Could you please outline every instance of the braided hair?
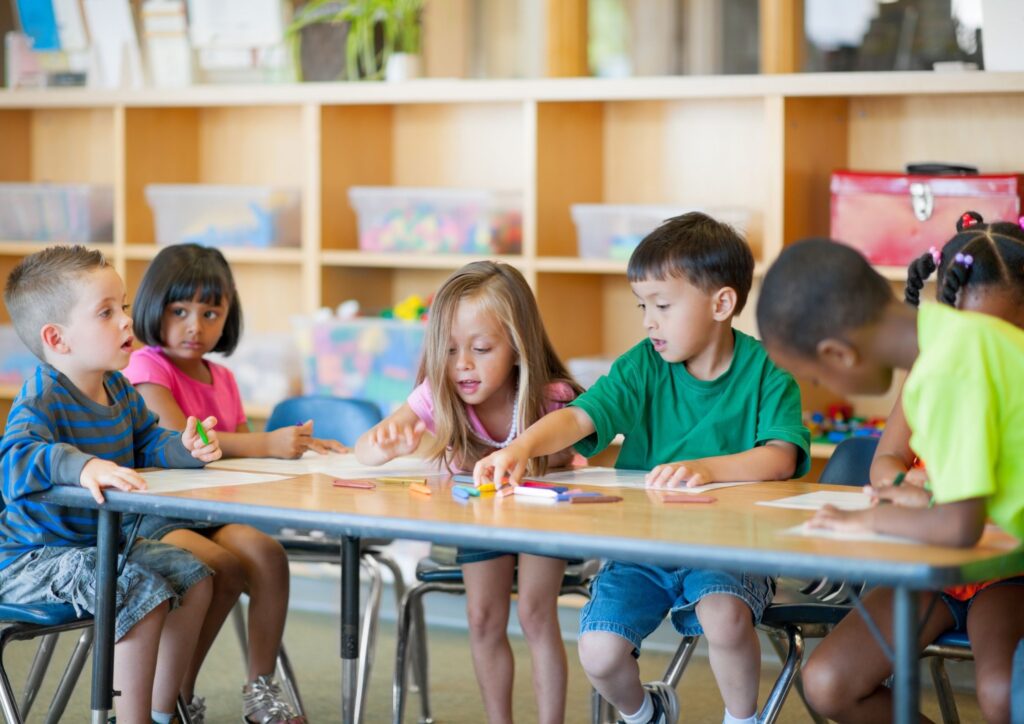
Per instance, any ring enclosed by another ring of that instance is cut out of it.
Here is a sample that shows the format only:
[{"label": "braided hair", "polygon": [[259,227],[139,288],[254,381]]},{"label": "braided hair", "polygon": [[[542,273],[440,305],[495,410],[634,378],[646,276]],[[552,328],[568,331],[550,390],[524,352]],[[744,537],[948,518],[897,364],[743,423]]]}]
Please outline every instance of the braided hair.
[{"label": "braided hair", "polygon": [[919,305],[921,289],[932,273],[937,272],[938,285],[937,296],[940,302],[955,306],[957,295],[968,283],[977,287],[996,284],[1009,286],[1018,297],[1024,299],[1024,230],[1020,225],[1009,222],[985,223],[981,215],[972,210],[961,215],[957,222],[957,234],[947,242],[940,252],[934,247],[913,261],[908,268],[908,276],[905,292],[905,301],[915,307]]}]

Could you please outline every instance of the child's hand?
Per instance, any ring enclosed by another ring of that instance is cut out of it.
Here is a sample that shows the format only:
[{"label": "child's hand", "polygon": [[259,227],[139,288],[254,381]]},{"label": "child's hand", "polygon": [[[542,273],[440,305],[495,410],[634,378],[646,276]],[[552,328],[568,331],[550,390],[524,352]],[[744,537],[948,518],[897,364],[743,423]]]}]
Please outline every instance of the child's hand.
[{"label": "child's hand", "polygon": [[320,439],[312,437],[313,427],[313,420],[308,420],[303,424],[279,428],[267,434],[268,443],[267,452],[270,457],[293,459],[300,457],[308,450],[321,454],[331,452],[345,453],[350,451],[338,441],[332,440]]},{"label": "child's hand", "polygon": [[[901,481],[901,485],[906,486],[912,486],[921,488],[925,487],[929,479],[926,469],[918,467],[907,471]],[[886,475],[876,482],[875,488],[884,488],[893,486],[896,475]]]},{"label": "child's hand", "polygon": [[474,485],[478,487],[486,483],[494,483],[496,487],[500,487],[506,479],[509,485],[517,486],[526,472],[529,456],[514,445],[508,447],[497,451],[478,461],[473,469]]},{"label": "child's hand", "polygon": [[805,525],[810,528],[833,530],[843,532],[872,532],[871,519],[872,511],[845,511],[830,505],[826,505],[817,511],[813,517],[807,521]]},{"label": "child's hand", "polygon": [[932,497],[930,491],[921,486],[904,484],[898,487],[891,486],[878,488],[865,485],[864,492],[871,496],[874,503],[888,501],[896,505],[904,507],[925,508],[930,505]]},{"label": "child's hand", "polygon": [[104,498],[101,492],[103,488],[114,488],[128,492],[136,490],[146,490],[146,481],[133,469],[120,466],[110,461],[99,458],[92,458],[83,468],[80,475],[80,485],[89,490],[97,503],[104,503]]},{"label": "child's hand", "polygon": [[700,461],[684,461],[659,465],[650,471],[645,478],[645,486],[652,488],[667,488],[682,487],[685,482],[685,487],[696,487],[714,482],[713,473],[707,465]]},{"label": "child's hand", "polygon": [[182,435],[182,445],[190,452],[192,456],[206,463],[212,462],[222,457],[219,440],[214,428],[218,421],[212,415],[201,422],[208,441],[204,443],[197,430],[197,417],[189,416],[186,421],[186,425]]},{"label": "child's hand", "polygon": [[374,427],[369,434],[370,442],[375,446],[389,459],[396,457],[414,454],[418,448],[423,435],[426,430],[426,424],[421,420],[417,420],[415,424],[411,426],[397,424],[392,420],[383,422]]}]

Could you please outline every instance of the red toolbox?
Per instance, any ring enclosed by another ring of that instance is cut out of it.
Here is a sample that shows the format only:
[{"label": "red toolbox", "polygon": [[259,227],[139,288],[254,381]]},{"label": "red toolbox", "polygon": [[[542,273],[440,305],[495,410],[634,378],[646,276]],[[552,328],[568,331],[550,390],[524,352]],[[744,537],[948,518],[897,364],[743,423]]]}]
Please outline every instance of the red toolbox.
[{"label": "red toolbox", "polygon": [[906,265],[933,246],[940,247],[955,234],[957,219],[967,210],[978,211],[987,222],[1000,220],[1016,222],[1022,213],[1022,175],[912,175],[896,173],[837,171],[831,177],[831,237],[858,249],[875,265]]}]

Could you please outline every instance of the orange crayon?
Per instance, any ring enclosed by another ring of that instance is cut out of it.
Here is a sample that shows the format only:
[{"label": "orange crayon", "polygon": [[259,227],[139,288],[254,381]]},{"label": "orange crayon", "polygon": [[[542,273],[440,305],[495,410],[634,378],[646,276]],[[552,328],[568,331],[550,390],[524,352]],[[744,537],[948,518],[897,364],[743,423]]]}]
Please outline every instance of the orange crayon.
[{"label": "orange crayon", "polygon": [[429,486],[422,482],[417,482],[409,485],[409,491],[423,494],[428,495],[432,495],[432,490]]}]

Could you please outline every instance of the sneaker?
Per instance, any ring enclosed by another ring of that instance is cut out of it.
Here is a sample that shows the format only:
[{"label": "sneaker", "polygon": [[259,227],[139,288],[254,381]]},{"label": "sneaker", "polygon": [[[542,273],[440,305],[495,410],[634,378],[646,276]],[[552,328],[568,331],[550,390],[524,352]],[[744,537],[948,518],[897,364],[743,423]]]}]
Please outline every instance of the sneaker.
[{"label": "sneaker", "polygon": [[659,681],[644,684],[643,688],[650,693],[654,709],[654,713],[651,720],[651,724],[676,724],[679,716],[679,706],[675,691],[668,684]]},{"label": "sneaker", "polygon": [[191,700],[186,705],[187,713],[191,724],[205,724],[205,718],[206,706],[204,697],[199,697],[194,695]]},{"label": "sneaker", "polygon": [[307,724],[306,718],[295,713],[290,704],[285,698],[280,686],[274,677],[270,675],[261,676],[243,687],[243,724]]}]

